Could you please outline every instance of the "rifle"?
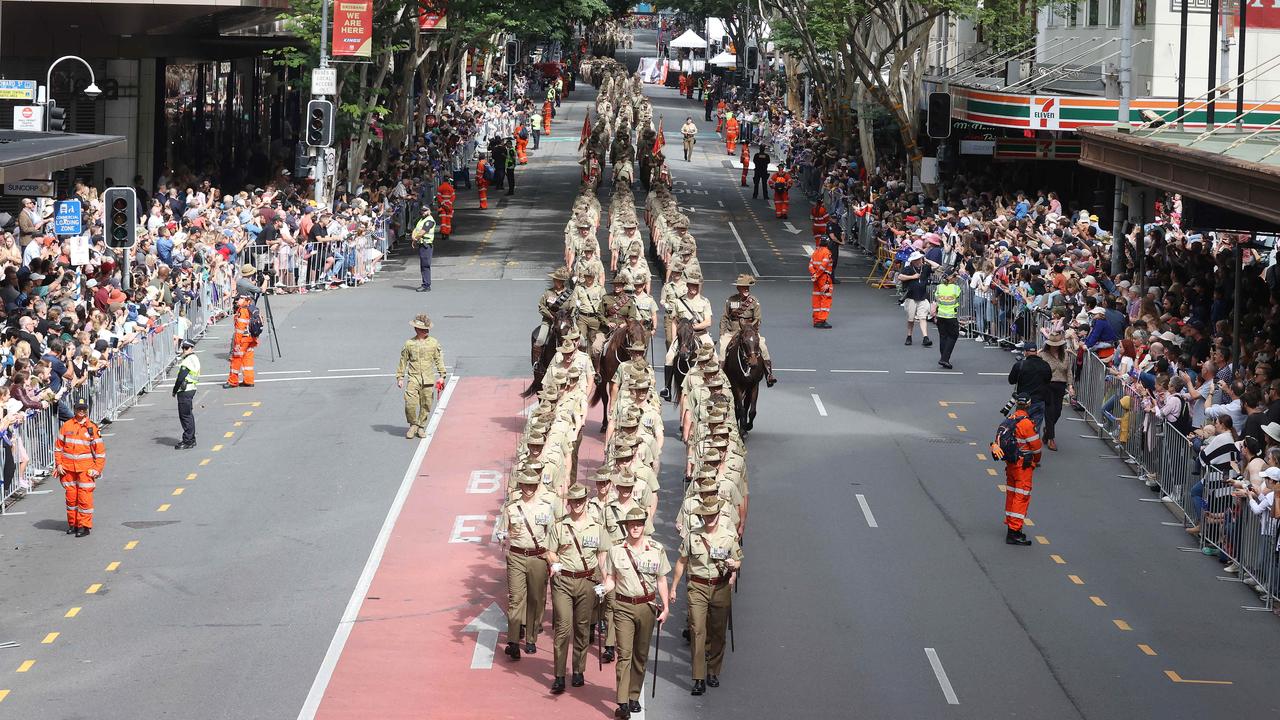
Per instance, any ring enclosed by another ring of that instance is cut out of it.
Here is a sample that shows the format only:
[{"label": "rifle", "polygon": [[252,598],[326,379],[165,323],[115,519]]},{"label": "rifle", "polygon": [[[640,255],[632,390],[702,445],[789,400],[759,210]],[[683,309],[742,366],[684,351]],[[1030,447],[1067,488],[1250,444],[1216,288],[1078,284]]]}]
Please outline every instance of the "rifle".
[{"label": "rifle", "polygon": [[736,652],[734,637],[734,629],[732,607],[730,606],[728,613],[728,628],[731,648],[731,652]]},{"label": "rifle", "polygon": [[651,686],[651,698],[656,696],[656,686],[658,667],[658,658],[660,643],[661,630],[662,622],[658,620],[655,638],[653,676]]}]

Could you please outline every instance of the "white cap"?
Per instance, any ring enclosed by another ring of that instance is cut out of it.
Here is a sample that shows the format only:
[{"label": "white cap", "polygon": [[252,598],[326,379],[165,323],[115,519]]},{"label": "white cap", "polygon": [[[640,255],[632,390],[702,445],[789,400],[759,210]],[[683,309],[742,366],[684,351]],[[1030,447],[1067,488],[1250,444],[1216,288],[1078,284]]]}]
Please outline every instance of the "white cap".
[{"label": "white cap", "polygon": [[908,258],[908,262],[914,262],[915,260],[922,259],[925,257],[921,252],[915,251],[910,254]]}]

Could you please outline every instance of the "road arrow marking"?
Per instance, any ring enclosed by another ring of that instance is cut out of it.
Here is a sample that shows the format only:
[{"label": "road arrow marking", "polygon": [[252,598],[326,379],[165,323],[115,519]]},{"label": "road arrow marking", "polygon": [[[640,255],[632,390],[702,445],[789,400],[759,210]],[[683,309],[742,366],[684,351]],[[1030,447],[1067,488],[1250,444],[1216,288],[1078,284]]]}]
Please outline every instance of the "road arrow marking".
[{"label": "road arrow marking", "polygon": [[477,633],[476,642],[471,663],[471,669],[492,669],[500,627],[506,623],[506,616],[497,603],[493,602],[474,619],[463,628],[463,633]]},{"label": "road arrow marking", "polygon": [[801,233],[801,230],[795,227],[791,222],[787,221],[788,222],[784,222],[784,227],[789,233],[793,234],[797,234]]}]

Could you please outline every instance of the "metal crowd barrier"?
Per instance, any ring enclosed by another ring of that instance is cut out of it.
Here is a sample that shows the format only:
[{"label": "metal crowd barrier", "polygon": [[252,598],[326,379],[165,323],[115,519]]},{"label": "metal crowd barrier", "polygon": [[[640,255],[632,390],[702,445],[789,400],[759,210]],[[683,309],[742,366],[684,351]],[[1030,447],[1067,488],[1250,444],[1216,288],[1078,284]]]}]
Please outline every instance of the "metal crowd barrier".
[{"label": "metal crowd barrier", "polygon": [[1245,610],[1272,610],[1280,589],[1280,575],[1277,571],[1277,524],[1269,508],[1261,508],[1234,484],[1240,479],[1236,473],[1205,465],[1200,458],[1198,440],[1182,434],[1169,422],[1155,415],[1134,387],[1137,383],[1126,383],[1108,370],[1106,362],[1091,352],[1085,352],[1076,387],[1076,403],[1096,435],[1081,435],[1106,441],[1117,454],[1108,456],[1120,459],[1136,470],[1137,474],[1121,476],[1143,480],[1161,494],[1146,501],[1163,503],[1173,511],[1182,527],[1199,529],[1192,536],[1193,544],[1180,547],[1181,551],[1223,556],[1235,567],[1219,580],[1244,583],[1260,592],[1260,605],[1243,605]]}]

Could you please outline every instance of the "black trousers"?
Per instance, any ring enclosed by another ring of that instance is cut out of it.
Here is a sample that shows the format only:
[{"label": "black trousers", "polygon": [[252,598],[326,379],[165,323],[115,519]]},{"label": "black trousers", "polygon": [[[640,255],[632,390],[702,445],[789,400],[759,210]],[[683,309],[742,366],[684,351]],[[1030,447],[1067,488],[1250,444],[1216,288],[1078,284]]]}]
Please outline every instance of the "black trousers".
[{"label": "black trousers", "polygon": [[950,358],[959,336],[959,324],[957,318],[944,318],[940,317],[936,319],[937,328],[939,335],[939,344],[940,360],[944,362],[950,362]]},{"label": "black trousers", "polygon": [[834,243],[829,243],[828,248],[832,257],[832,274],[833,280],[836,276],[836,270],[838,269],[839,257],[839,248],[840,246]]},{"label": "black trousers", "polygon": [[177,393],[177,399],[178,415],[183,433],[182,443],[194,444],[196,440],[196,425],[193,406],[196,390],[190,390]]},{"label": "black trousers", "polygon": [[507,194],[513,194],[516,186],[515,175],[515,170],[514,166],[506,168],[506,180],[508,192]]},{"label": "black trousers", "polygon": [[1042,438],[1046,441],[1055,439],[1056,435],[1055,430],[1056,423],[1061,416],[1067,387],[1067,382],[1050,382],[1048,394],[1045,400],[1045,411],[1044,426],[1042,430]]},{"label": "black trousers", "polygon": [[418,251],[420,262],[420,271],[422,282],[422,287],[430,288],[432,283],[431,266],[433,254],[433,246],[424,244],[418,247]]},{"label": "black trousers", "polygon": [[757,198],[758,194],[763,191],[766,201],[768,198],[769,189],[768,186],[768,176],[754,175],[753,178],[753,199]]}]

